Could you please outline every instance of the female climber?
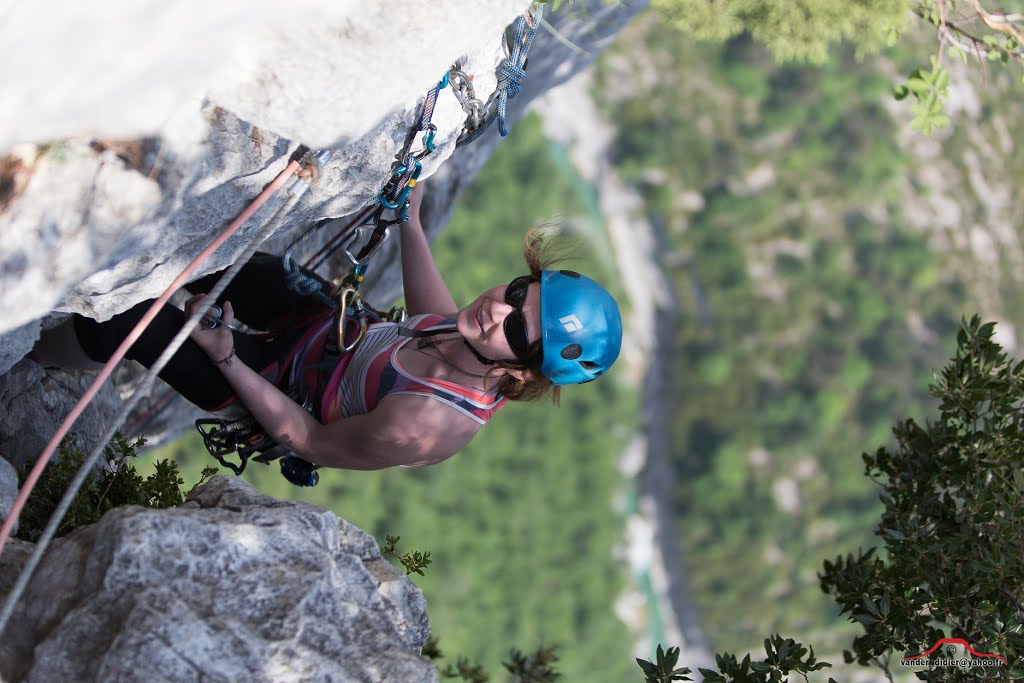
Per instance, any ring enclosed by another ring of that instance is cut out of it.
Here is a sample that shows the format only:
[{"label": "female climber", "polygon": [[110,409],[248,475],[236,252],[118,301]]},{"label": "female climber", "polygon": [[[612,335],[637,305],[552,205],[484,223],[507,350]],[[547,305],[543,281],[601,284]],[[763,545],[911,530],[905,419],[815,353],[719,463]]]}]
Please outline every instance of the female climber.
[{"label": "female climber", "polygon": [[[523,246],[529,273],[485,292],[459,310],[434,263],[419,215],[422,196],[421,183],[410,193],[408,219],[401,227],[401,253],[405,300],[410,317],[403,323],[373,323],[349,357],[331,354],[333,324],[322,315],[323,305],[287,290],[278,258],[259,254],[246,265],[220,298],[223,325],[198,327],[159,375],[181,394],[203,410],[214,411],[238,400],[274,440],[315,466],[367,470],[398,466],[423,466],[443,461],[464,447],[506,400],[533,400],[549,395],[557,402],[560,385],[587,382],[606,372],[619,354],[622,330],[619,308],[609,293],[595,282],[572,271],[551,269],[540,234],[531,230]],[[78,315],[60,331],[44,335],[31,354],[42,365],[82,366],[81,361],[105,362],[152,302],[144,302],[102,324]],[[187,286],[195,295],[182,310],[166,305],[126,357],[151,365],[220,276],[214,273]],[[271,338],[236,333],[236,315],[254,328],[290,321]],[[289,374],[306,390],[301,397],[287,393]]]}]

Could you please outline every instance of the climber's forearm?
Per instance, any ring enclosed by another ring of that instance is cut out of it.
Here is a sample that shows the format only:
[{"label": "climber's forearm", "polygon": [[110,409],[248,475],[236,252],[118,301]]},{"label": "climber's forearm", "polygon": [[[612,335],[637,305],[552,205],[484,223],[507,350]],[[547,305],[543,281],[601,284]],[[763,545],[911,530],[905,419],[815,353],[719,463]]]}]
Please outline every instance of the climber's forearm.
[{"label": "climber's forearm", "polygon": [[241,401],[266,432],[279,443],[300,455],[308,455],[315,433],[324,427],[294,401],[236,357],[218,367]]},{"label": "climber's forearm", "polygon": [[410,314],[432,313],[445,314],[454,313],[458,308],[438,270],[418,216],[410,216],[409,220],[401,226],[401,244],[402,268],[406,306]]},{"label": "climber's forearm", "polygon": [[389,400],[368,414],[345,418],[326,425],[321,424],[266,379],[234,357],[231,362],[218,365],[242,402],[268,434],[285,447],[315,465],[356,470],[374,470],[401,465],[425,465],[444,460],[467,443],[480,425],[457,422],[441,431],[432,424],[419,430],[411,429],[399,416],[411,416],[414,426],[424,411],[434,415],[447,409],[424,397],[394,397],[413,401]]}]

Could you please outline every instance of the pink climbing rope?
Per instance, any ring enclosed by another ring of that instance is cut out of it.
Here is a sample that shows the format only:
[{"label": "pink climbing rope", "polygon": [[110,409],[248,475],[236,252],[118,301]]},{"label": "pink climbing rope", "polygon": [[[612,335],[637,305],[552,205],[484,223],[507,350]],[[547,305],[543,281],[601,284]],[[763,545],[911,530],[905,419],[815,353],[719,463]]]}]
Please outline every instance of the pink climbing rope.
[{"label": "pink climbing rope", "polygon": [[299,162],[291,161],[285,169],[181,272],[158,299],[154,302],[140,321],[116,350],[87,390],[56,431],[30,472],[0,530],[0,550],[1,554],[24,505],[46,466],[56,451],[60,443],[111,374],[117,363],[121,360],[176,291],[186,284],[195,270],[221,246],[293,175],[301,168]]}]

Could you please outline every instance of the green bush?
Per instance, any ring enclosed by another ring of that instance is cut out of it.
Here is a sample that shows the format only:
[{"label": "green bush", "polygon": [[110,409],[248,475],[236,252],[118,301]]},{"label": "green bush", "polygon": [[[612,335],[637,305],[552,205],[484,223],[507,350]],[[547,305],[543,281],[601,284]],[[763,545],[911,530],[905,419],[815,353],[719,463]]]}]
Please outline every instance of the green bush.
[{"label": "green bush", "polygon": [[[146,442],[142,436],[132,443],[118,431],[104,451],[104,465],[86,479],[57,529],[56,535],[61,536],[80,526],[95,523],[109,510],[124,505],[137,505],[154,508],[174,507],[183,503],[182,480],[178,473],[177,464],[171,460],[161,460],[154,463],[152,472],[143,479],[130,461],[137,457],[139,448]],[[19,529],[15,537],[34,542],[39,538],[86,457],[75,437],[67,437],[60,444],[56,458],[44,471],[28,499],[19,519]],[[214,468],[204,469],[197,486],[217,472]],[[19,474],[19,484],[23,484],[31,468],[26,467]]]}]

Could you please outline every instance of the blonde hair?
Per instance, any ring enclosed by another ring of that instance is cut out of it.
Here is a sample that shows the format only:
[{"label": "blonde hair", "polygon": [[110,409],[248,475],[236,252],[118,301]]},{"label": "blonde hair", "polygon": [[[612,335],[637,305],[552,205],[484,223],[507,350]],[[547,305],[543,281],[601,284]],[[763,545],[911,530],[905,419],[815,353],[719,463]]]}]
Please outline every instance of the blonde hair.
[{"label": "blonde hair", "polygon": [[[533,401],[549,396],[555,405],[559,405],[560,395],[560,387],[553,384],[541,371],[543,360],[542,341],[538,340],[529,346],[527,360],[522,362],[494,361],[494,366],[486,374],[489,379],[491,374],[501,369],[507,370],[497,378],[497,384],[500,394],[509,400],[524,401]],[[523,256],[529,271],[531,282],[539,282],[543,271],[567,259],[567,254],[572,248],[572,244],[561,238],[549,239],[544,233],[551,225],[541,225],[530,229],[524,238],[523,245]],[[523,375],[522,379],[509,371],[521,371]]]}]

